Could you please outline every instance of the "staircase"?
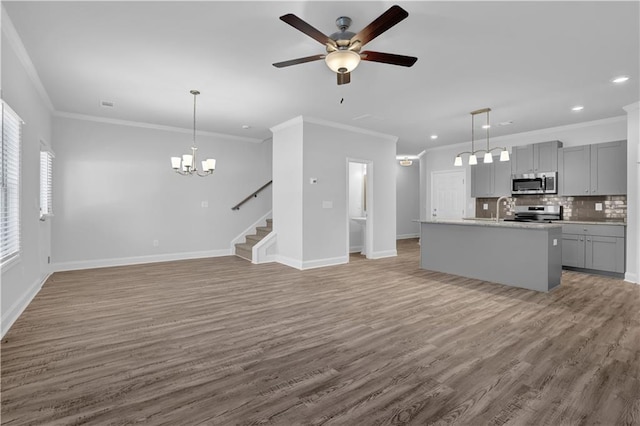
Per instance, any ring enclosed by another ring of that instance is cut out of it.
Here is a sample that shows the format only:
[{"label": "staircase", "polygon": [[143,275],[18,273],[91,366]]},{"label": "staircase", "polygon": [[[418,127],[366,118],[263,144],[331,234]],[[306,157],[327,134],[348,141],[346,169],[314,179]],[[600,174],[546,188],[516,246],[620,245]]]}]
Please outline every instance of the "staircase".
[{"label": "staircase", "polygon": [[256,234],[252,235],[246,235],[244,243],[235,244],[235,254],[240,257],[250,261],[252,260],[252,250],[254,245],[256,244],[266,236],[272,231],[272,219],[266,219],[267,225],[265,226],[256,227]]}]

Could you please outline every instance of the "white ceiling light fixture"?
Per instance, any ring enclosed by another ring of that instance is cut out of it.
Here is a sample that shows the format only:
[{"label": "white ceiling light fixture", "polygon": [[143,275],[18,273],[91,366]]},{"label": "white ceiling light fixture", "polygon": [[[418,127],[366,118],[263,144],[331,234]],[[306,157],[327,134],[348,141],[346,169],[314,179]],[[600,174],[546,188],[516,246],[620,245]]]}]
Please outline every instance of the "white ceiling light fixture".
[{"label": "white ceiling light fixture", "polygon": [[585,107],[581,105],[577,105],[571,108],[571,110],[575,112],[582,111],[584,108]]},{"label": "white ceiling light fixture", "polygon": [[625,75],[621,76],[619,76],[612,79],[611,82],[616,84],[620,84],[628,81],[629,79],[629,77]]},{"label": "white ceiling light fixture", "polygon": [[338,49],[327,54],[325,58],[325,62],[330,69],[335,72],[341,74],[349,73],[355,69],[359,65],[361,57],[357,52],[345,49]]},{"label": "white ceiling light fixture", "polygon": [[438,137],[438,135],[436,134],[434,134],[429,137],[433,140],[436,140]]},{"label": "white ceiling light fixture", "polygon": [[[497,150],[501,150],[500,159],[501,162],[508,161],[510,160],[509,153],[506,147],[500,147],[490,148],[489,141],[489,128],[490,130],[489,116],[490,108],[483,108],[470,113],[472,117],[472,146],[471,151],[462,152],[456,155],[453,165],[458,167],[463,166],[462,155],[469,154],[469,165],[477,165],[478,163],[476,153],[480,153],[484,152],[483,161],[485,163],[493,163],[493,157],[491,152]],[[482,128],[486,130],[486,137],[487,145],[485,150],[474,150],[475,134],[475,115],[486,114],[486,124],[482,125]]]},{"label": "white ceiling light fixture", "polygon": [[196,154],[197,149],[196,142],[196,97],[201,93],[197,90],[191,90],[190,92],[194,97],[193,128],[193,144],[191,148],[191,154],[185,154],[180,157],[171,157],[171,163],[172,167],[176,173],[187,176],[194,175],[194,174],[202,177],[211,175],[215,169],[216,165],[216,160],[212,158],[207,159],[202,161],[202,173],[197,169]]},{"label": "white ceiling light fixture", "polygon": [[408,157],[405,157],[402,161],[401,159],[399,163],[402,167],[403,166],[407,167],[412,165],[413,161],[408,159]]}]

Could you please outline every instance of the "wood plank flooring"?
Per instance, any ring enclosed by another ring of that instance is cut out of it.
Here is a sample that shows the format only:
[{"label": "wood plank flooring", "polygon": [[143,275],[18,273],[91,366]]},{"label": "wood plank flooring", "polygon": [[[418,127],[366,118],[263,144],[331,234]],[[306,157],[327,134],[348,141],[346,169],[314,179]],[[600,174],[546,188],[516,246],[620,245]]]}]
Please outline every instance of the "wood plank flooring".
[{"label": "wood plank flooring", "polygon": [[419,269],[419,248],[415,239],[398,242],[399,257],[372,261],[354,255],[348,265],[300,271],[277,264],[253,265],[232,257],[55,273],[5,337],[1,347],[2,425],[115,425],[139,423],[157,425],[394,425],[398,424],[475,425],[640,425],[640,287],[617,279],[564,271],[561,286],[548,295]]}]

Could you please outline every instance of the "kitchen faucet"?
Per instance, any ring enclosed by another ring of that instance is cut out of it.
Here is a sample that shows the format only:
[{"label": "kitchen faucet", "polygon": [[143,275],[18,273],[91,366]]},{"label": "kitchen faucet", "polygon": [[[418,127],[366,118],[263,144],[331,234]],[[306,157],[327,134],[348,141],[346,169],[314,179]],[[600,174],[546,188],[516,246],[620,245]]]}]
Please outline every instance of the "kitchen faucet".
[{"label": "kitchen faucet", "polygon": [[504,199],[505,200],[509,199],[508,198],[507,196],[500,196],[496,202],[496,222],[499,222],[500,210],[500,201]]}]

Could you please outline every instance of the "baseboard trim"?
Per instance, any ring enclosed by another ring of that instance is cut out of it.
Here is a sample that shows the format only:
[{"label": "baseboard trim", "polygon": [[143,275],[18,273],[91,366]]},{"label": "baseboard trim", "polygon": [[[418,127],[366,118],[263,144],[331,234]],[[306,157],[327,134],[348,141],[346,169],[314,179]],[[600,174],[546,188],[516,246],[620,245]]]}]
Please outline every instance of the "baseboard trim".
[{"label": "baseboard trim", "polygon": [[284,265],[287,266],[300,270],[302,270],[302,262],[296,259],[295,259],[280,255],[276,255],[275,257],[275,261]]},{"label": "baseboard trim", "polygon": [[174,261],[214,257],[228,256],[233,254],[230,249],[221,249],[219,250],[201,251],[195,252],[175,253],[159,255],[139,256],[134,257],[106,259],[82,261],[70,262],[64,262],[52,264],[52,269],[56,272],[99,268],[119,266],[124,266],[140,264]]},{"label": "baseboard trim", "polygon": [[397,235],[396,240],[409,239],[415,238],[419,238],[419,233],[416,233],[412,234],[403,234]]},{"label": "baseboard trim", "polygon": [[624,281],[640,285],[640,283],[638,279],[638,275],[634,273],[631,273],[627,272],[624,277]]},{"label": "baseboard trim", "polygon": [[374,252],[367,256],[370,259],[378,259],[390,257],[396,257],[397,255],[397,250],[393,249],[395,250],[390,250]]},{"label": "baseboard trim", "polygon": [[340,257],[322,259],[307,261],[302,261],[302,269],[304,270],[318,268],[322,267],[339,265],[348,263],[350,257],[346,256],[338,256]]},{"label": "baseboard trim", "polygon": [[11,327],[24,311],[39,292],[44,284],[51,275],[51,273],[47,273],[44,277],[37,279],[27,290],[8,310],[8,311],[1,316],[1,323],[0,338],[4,337]]}]

